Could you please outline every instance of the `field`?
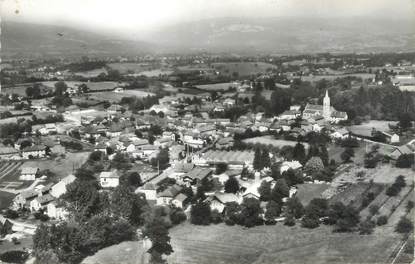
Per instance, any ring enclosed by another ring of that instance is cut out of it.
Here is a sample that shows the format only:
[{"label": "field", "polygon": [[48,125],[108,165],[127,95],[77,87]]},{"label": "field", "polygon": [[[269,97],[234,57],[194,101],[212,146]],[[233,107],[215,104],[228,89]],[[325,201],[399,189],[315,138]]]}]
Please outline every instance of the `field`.
[{"label": "field", "polygon": [[[280,148],[284,146],[293,146],[293,147],[298,143],[295,141],[293,141],[276,139],[272,136],[268,135],[266,136],[262,136],[258,137],[250,138],[243,140],[244,143],[259,144],[267,145],[271,145],[275,147],[279,147]],[[307,150],[309,147],[308,143],[302,143],[305,147]]]},{"label": "field", "polygon": [[374,128],[379,131],[389,131],[389,124],[392,125],[396,125],[397,121],[387,121],[371,120],[360,125],[356,125],[350,126],[347,128],[351,131],[356,134],[368,136],[371,136],[371,132],[373,128]]},{"label": "field", "polygon": [[260,62],[231,62],[227,63],[212,63],[212,66],[218,71],[222,74],[234,75],[233,74],[233,73],[237,73],[239,77],[256,75],[261,73],[265,73],[270,69],[277,69],[277,66],[268,63]]},{"label": "field", "polygon": [[[341,163],[342,161],[341,157],[341,153],[344,152],[344,148],[339,145],[335,144],[329,144],[328,147],[329,159],[334,159],[337,163]],[[366,152],[366,142],[359,142],[359,147],[355,148],[353,148],[354,150],[354,158],[351,159],[354,160],[358,163],[362,163],[363,164],[365,152]]]},{"label": "field", "polygon": [[369,79],[373,79],[375,76],[375,74],[363,73],[357,73],[353,74],[349,74],[333,75],[324,75],[306,76],[302,76],[301,78],[303,81],[314,82],[318,81],[323,79],[331,81],[337,79],[337,78],[354,77],[361,78],[364,80]]},{"label": "field", "polygon": [[102,92],[91,93],[89,97],[98,100],[109,100],[107,101],[112,102],[116,103],[121,101],[120,100],[124,97],[130,97],[135,96],[139,98],[155,95],[152,93],[140,90],[125,90],[122,92],[118,93],[110,91]]},{"label": "field", "polygon": [[146,263],[141,259],[143,258],[142,253],[143,253],[142,242],[140,241],[126,241],[128,242],[123,242],[117,245],[110,246],[83,260],[82,264],[118,264],[120,263],[125,264],[129,264]]},{"label": "field", "polygon": [[297,185],[298,189],[297,192],[296,197],[298,197],[301,203],[305,206],[313,199],[316,198],[321,198],[322,193],[330,186],[327,184],[306,184],[308,183],[304,184]]},{"label": "field", "polygon": [[[75,87],[80,84],[85,83],[88,87],[89,89],[93,91],[106,90],[113,89],[116,87],[124,85],[122,83],[112,82],[111,81],[105,82],[87,82],[69,81],[65,81],[65,82],[68,86],[69,87]],[[35,84],[33,83],[26,83],[24,84],[16,85],[16,86],[8,88],[3,88],[1,92],[4,93],[9,93],[9,94],[13,93],[17,94],[21,96],[26,96],[26,92],[25,91],[27,87],[32,86]],[[54,91],[54,86],[56,82],[57,81],[46,81],[40,83],[45,86],[47,90],[52,91]]]},{"label": "field", "polygon": [[49,169],[51,171],[56,174],[56,179],[53,180],[58,180],[69,175],[69,174],[73,173],[74,169],[79,168],[87,159],[90,153],[91,152],[81,152],[73,153],[67,152],[64,158],[59,157],[54,160],[37,160],[29,161],[25,162],[24,166],[31,166],[36,167],[36,166],[40,168],[40,170],[45,170]]},{"label": "field", "polygon": [[155,70],[149,70],[138,72],[140,73],[128,74],[131,76],[140,76],[153,77],[157,77],[161,75],[169,75],[173,73],[173,71],[171,70],[157,69],[153,69]]},{"label": "field", "polygon": [[0,192],[0,210],[7,209],[11,204],[15,196],[15,194],[7,192],[1,191]]},{"label": "field", "polygon": [[201,264],[222,263],[230,264],[237,263],[245,264],[252,263],[258,264],[273,263],[385,263],[399,241],[399,236],[394,233],[384,233],[380,231],[370,236],[361,236],[355,233],[347,234],[332,233],[331,227],[323,226],[312,230],[303,228],[299,226],[289,227],[279,224],[275,226],[260,226],[248,229],[237,226],[227,226],[223,224],[206,226],[196,226],[186,223],[171,229],[172,244],[175,252],[168,259],[168,263],[197,263]]},{"label": "field", "polygon": [[89,70],[91,71],[76,72],[73,74],[87,78],[96,77],[102,73],[107,74],[107,72],[105,68],[98,68],[100,69]]},{"label": "field", "polygon": [[107,66],[114,70],[118,70],[121,74],[124,74],[130,72],[135,73],[139,73],[145,71],[149,71],[154,69],[154,67],[148,64],[140,63],[111,63]]},{"label": "field", "polygon": [[238,86],[234,83],[228,82],[230,83],[220,83],[212,84],[200,85],[196,85],[196,88],[208,91],[218,91],[222,90],[226,91],[227,90],[231,87],[234,87]]}]

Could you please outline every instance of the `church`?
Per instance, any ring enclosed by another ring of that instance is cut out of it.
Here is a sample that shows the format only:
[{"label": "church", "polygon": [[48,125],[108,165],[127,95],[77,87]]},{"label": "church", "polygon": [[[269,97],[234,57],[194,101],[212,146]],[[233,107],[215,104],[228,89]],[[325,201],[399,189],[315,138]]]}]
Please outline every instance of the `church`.
[{"label": "church", "polygon": [[303,112],[303,118],[306,119],[317,119],[322,117],[325,120],[329,122],[336,123],[343,120],[347,120],[348,118],[347,114],[348,113],[335,110],[330,104],[330,98],[328,94],[328,93],[327,89],[326,92],[325,96],[323,100],[323,105],[319,105],[307,104]]}]

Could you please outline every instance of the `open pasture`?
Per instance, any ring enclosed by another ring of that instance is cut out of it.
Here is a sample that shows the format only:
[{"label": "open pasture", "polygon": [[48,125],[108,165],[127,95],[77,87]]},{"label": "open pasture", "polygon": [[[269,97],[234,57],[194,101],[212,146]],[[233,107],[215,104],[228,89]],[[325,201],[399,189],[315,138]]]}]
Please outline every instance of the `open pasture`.
[{"label": "open pasture", "polygon": [[221,73],[222,74],[229,75],[233,76],[235,72],[239,77],[245,76],[248,76],[255,75],[268,72],[268,71],[273,69],[277,69],[277,66],[272,64],[261,62],[222,62],[220,63],[212,63],[213,68]]}]

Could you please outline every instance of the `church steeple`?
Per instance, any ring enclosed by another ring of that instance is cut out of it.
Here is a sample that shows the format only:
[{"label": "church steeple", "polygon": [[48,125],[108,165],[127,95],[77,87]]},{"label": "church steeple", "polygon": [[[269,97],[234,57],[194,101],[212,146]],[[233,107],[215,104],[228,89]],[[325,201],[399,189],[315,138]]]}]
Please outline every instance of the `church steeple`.
[{"label": "church steeple", "polygon": [[326,92],[325,96],[323,100],[323,116],[327,121],[330,118],[331,114],[330,99],[328,94],[328,90],[326,90]]}]

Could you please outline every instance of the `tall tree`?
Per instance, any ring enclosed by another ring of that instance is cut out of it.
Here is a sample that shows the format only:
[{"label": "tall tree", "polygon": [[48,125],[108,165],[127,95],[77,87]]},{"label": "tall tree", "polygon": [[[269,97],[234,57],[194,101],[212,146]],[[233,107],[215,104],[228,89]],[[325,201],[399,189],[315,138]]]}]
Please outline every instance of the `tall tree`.
[{"label": "tall tree", "polygon": [[261,150],[260,148],[256,148],[255,151],[253,164],[253,168],[258,171],[262,170],[263,168],[263,164],[261,158],[262,158],[261,154]]},{"label": "tall tree", "polygon": [[167,225],[165,221],[161,218],[152,217],[144,226],[143,235],[149,238],[152,244],[148,252],[151,256],[151,262],[158,264],[166,263],[167,262],[163,259],[163,255],[169,255],[174,252],[170,242],[170,238]]},{"label": "tall tree", "polygon": [[240,188],[238,180],[235,177],[231,176],[225,183],[225,184],[224,188],[226,193],[236,193],[238,192]]}]

